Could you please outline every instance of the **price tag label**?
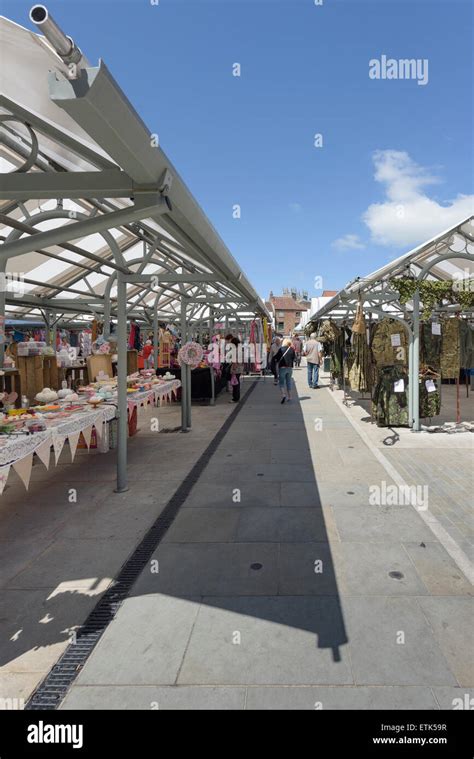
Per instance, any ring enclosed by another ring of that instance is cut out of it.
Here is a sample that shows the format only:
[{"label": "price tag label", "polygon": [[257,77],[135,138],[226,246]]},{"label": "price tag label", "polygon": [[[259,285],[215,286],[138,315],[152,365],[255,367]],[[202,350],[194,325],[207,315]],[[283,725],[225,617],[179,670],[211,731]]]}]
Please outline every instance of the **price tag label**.
[{"label": "price tag label", "polygon": [[401,343],[401,338],[399,333],[391,335],[391,343],[392,347],[400,347]]},{"label": "price tag label", "polygon": [[437,335],[441,335],[441,324],[437,322],[433,322],[431,326],[432,326],[432,334]]},{"label": "price tag label", "polygon": [[436,392],[437,389],[435,384],[433,380],[426,380],[425,382],[425,386],[428,393],[435,392]]},{"label": "price tag label", "polygon": [[394,392],[399,393],[404,392],[405,388],[405,384],[403,379],[400,379],[394,383]]}]

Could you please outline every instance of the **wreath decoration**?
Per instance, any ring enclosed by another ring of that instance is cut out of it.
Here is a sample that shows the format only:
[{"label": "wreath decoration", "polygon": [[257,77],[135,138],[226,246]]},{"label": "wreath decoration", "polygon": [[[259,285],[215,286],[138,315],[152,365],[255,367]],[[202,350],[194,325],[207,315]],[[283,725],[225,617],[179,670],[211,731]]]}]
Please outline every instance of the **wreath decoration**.
[{"label": "wreath decoration", "polygon": [[202,346],[195,342],[191,341],[184,344],[178,353],[178,362],[180,366],[183,364],[191,366],[191,368],[196,368],[202,361],[204,353]]}]

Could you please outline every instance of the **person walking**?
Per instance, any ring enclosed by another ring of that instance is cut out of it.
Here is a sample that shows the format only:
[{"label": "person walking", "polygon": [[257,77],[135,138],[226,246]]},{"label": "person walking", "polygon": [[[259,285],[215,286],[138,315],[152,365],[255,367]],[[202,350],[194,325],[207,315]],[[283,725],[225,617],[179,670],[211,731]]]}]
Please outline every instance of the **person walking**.
[{"label": "person walking", "polygon": [[269,355],[268,359],[271,371],[274,377],[274,385],[278,385],[278,367],[276,363],[275,358],[281,346],[281,340],[279,337],[275,337],[270,348]]},{"label": "person walking", "polygon": [[244,366],[239,355],[239,348],[240,340],[236,337],[232,337],[230,342],[234,347],[235,353],[234,360],[230,365],[230,383],[232,390],[232,399],[229,403],[238,403],[240,400],[240,378],[244,371]]},{"label": "person walking", "polygon": [[153,349],[153,345],[151,340],[147,339],[143,347],[142,353],[144,361],[144,369],[148,369],[152,368],[153,359],[152,355]]},{"label": "person walking", "polygon": [[317,339],[317,333],[311,333],[310,338],[306,343],[304,352],[307,362],[307,373],[308,385],[310,389],[317,389],[319,386],[319,374],[322,352],[322,344]]},{"label": "person walking", "polygon": [[295,366],[299,369],[301,362],[302,342],[298,335],[293,335],[292,346],[295,352]]},{"label": "person walking", "polygon": [[293,348],[291,339],[285,338],[275,357],[275,361],[278,367],[279,384],[281,393],[281,404],[291,401],[291,384],[293,369],[295,358],[295,352]]}]

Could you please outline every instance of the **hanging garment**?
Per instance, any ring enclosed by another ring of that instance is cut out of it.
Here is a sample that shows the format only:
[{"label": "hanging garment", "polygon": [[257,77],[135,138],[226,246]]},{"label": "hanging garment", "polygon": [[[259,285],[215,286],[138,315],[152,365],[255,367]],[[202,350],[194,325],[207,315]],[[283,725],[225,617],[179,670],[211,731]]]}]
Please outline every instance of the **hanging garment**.
[{"label": "hanging garment", "polygon": [[[420,418],[433,417],[440,414],[441,407],[440,379],[430,374],[421,374],[419,382],[419,414]],[[430,390],[434,385],[435,390]]]},{"label": "hanging garment", "polygon": [[393,319],[385,318],[376,324],[373,330],[371,341],[371,349],[374,362],[378,370],[386,366],[397,366],[406,367],[408,364],[408,343],[407,332],[401,323]]},{"label": "hanging garment", "polygon": [[473,368],[474,362],[474,331],[467,321],[463,319],[459,320],[460,344],[460,364],[462,368],[467,369]]},{"label": "hanging garment", "polygon": [[408,426],[409,422],[408,405],[408,374],[401,366],[386,366],[381,368],[378,380],[373,393],[373,414],[376,420],[378,426]]},{"label": "hanging garment", "polygon": [[364,325],[363,332],[353,332],[353,359],[348,376],[349,383],[352,390],[362,392],[370,390],[371,386],[371,371],[370,350],[368,345]]},{"label": "hanging garment", "polygon": [[428,366],[439,370],[441,358],[442,334],[433,334],[433,327],[431,322],[422,322],[420,326],[420,361],[421,365]]},{"label": "hanging garment", "polygon": [[317,338],[321,343],[331,342],[337,339],[340,335],[340,331],[336,324],[329,320],[325,320],[320,326],[318,331]]},{"label": "hanging garment", "polygon": [[441,372],[442,379],[455,379],[459,377],[461,363],[460,360],[460,322],[458,318],[448,318],[443,321],[441,326],[442,336],[442,343],[440,364]]}]

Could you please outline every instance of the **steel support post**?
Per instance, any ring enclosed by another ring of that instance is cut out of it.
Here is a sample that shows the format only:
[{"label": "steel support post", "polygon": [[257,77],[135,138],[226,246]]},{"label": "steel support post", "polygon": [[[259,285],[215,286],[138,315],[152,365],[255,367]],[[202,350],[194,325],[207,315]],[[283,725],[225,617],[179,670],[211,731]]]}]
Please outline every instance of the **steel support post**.
[{"label": "steel support post", "polygon": [[155,374],[158,366],[158,337],[159,333],[158,324],[158,304],[159,303],[155,302],[153,316],[153,363]]},{"label": "steel support post", "polygon": [[413,331],[410,329],[409,340],[408,367],[409,376],[408,399],[409,425],[411,429],[413,426],[414,415],[413,408],[413,385],[412,378],[413,356],[413,342],[414,344]]},{"label": "steel support post", "polygon": [[411,394],[412,402],[413,422],[412,431],[416,432],[420,431],[419,405],[419,364],[420,342],[419,333],[420,335],[420,315],[419,311],[420,303],[419,289],[414,293],[413,302],[413,337],[412,360],[410,371],[409,380],[412,390]]},{"label": "steel support post", "polygon": [[118,432],[117,455],[117,475],[116,492],[124,492],[128,490],[127,460],[127,440],[128,434],[127,405],[127,320],[126,281],[120,272],[117,277],[117,343],[118,365],[117,369],[118,389]]},{"label": "steel support post", "polygon": [[192,382],[191,371],[191,367],[186,365],[187,381],[187,400],[186,411],[187,413],[186,418],[186,422],[187,428],[189,431],[192,427],[191,401],[191,386]]},{"label": "steel support post", "polygon": [[[187,427],[188,415],[187,410],[188,396],[187,387],[188,381],[187,368],[183,363],[181,370],[181,381],[182,385],[181,390],[181,432],[187,432]],[[183,346],[187,340],[186,306],[186,300],[183,296],[181,299],[181,346]]]}]

